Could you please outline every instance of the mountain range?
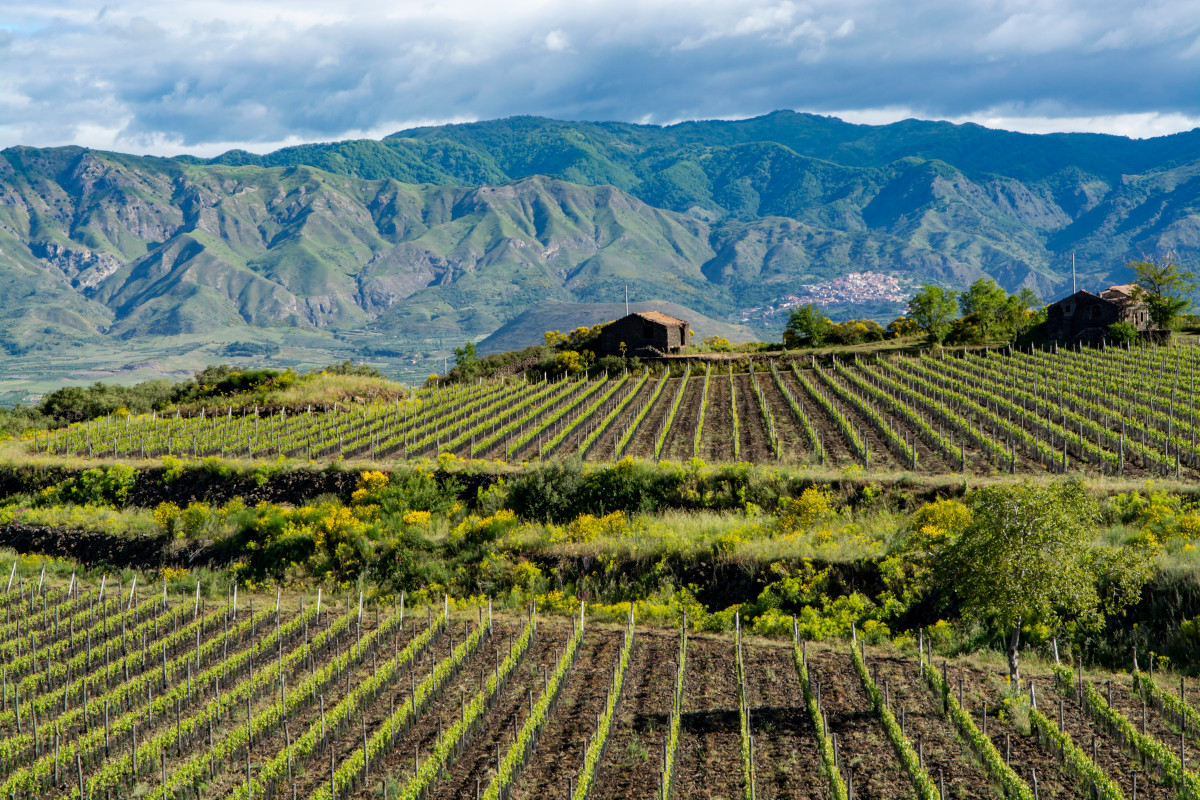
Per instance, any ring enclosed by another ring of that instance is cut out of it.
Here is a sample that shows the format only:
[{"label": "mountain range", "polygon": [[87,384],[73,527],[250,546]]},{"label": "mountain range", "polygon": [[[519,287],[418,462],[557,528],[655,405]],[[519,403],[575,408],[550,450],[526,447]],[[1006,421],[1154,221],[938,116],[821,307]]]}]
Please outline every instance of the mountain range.
[{"label": "mountain range", "polygon": [[[891,274],[909,289],[928,281],[959,288],[988,275],[1010,290],[1028,286],[1049,300],[1069,289],[1072,252],[1082,288],[1096,288],[1127,279],[1126,261],[1143,253],[1173,252],[1186,267],[1200,254],[1200,130],[1144,140],[1093,134],[1030,135],[941,122],[907,121],[872,127],[801,113],[777,112],[760,118],[657,126],[518,118],[405,130],[385,138],[297,146],[262,155],[233,150],[214,159],[145,157],[83,149],[14,147],[0,152],[0,346],[13,355],[131,347],[152,353],[158,341],[274,341],[301,334],[337,353],[411,362],[463,341],[486,337],[542,303],[611,303],[624,299],[669,301],[718,321],[738,322],[740,308],[771,306],[806,285],[865,270]],[[903,307],[884,305],[866,312],[887,317]],[[771,334],[782,324],[782,315],[765,323]],[[863,310],[837,309],[844,318]]]}]

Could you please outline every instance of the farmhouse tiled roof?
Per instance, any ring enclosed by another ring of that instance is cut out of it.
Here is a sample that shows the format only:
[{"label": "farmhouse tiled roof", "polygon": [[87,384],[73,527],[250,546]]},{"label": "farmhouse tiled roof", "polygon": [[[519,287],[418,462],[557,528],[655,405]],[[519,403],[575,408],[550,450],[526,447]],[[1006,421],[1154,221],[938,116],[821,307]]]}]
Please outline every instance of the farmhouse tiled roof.
[{"label": "farmhouse tiled roof", "polygon": [[636,316],[646,320],[656,322],[667,325],[677,324],[682,325],[687,325],[686,321],[655,311],[647,312],[635,312],[630,316]]},{"label": "farmhouse tiled roof", "polygon": [[1112,286],[1104,290],[1100,294],[1101,297],[1111,300],[1127,300],[1132,298],[1136,287],[1134,284],[1120,285]]}]

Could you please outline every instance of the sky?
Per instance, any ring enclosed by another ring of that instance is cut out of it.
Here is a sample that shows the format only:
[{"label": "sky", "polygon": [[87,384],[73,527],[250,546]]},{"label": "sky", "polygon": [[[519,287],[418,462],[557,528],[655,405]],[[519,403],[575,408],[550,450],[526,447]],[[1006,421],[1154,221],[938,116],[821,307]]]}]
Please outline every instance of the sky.
[{"label": "sky", "polygon": [[382,136],[408,127],[528,114],[575,120],[614,120],[659,124],[696,119],[738,119],[790,108],[873,125],[908,118],[941,119],[1030,132],[1089,131],[1143,138],[1200,128],[1200,5],[1194,0],[825,0],[770,2],[715,0],[396,0],[386,3],[320,0],[173,0],[150,3],[0,0],[0,147],[78,145],[138,153],[215,155],[235,147],[260,153],[303,142]]}]

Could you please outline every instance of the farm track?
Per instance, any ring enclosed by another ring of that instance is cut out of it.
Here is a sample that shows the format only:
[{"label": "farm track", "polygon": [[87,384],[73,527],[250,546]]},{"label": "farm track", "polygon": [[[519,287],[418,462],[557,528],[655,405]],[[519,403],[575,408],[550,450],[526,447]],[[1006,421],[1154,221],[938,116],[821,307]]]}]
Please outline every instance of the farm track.
[{"label": "farm track", "polygon": [[841,652],[827,652],[816,655],[810,649],[809,656],[810,679],[821,685],[821,698],[831,734],[837,735],[840,766],[851,774],[854,796],[863,800],[893,800],[912,796],[914,790],[911,780],[905,772],[859,679],[849,655]]},{"label": "farm track", "polygon": [[655,443],[660,423],[669,412],[681,378],[671,378],[667,383],[627,446],[624,455],[653,461],[655,454]]},{"label": "farm track", "polygon": [[[710,380],[706,414],[699,456],[709,463],[729,462],[734,460],[732,417],[730,401],[730,386],[728,376],[715,368]],[[699,382],[703,383],[702,375]]]},{"label": "farm track", "polygon": [[[694,437],[696,423],[699,413],[700,402],[703,390],[703,374],[693,374],[689,379],[680,405],[673,421],[661,454],[661,459],[685,461],[693,457]],[[664,394],[677,388],[677,384],[667,386]]]},{"label": "farm track", "polygon": [[596,729],[596,717],[602,712],[621,647],[621,636],[615,631],[593,627],[585,633],[585,642],[561,692],[557,705],[542,733],[533,752],[508,796],[514,800],[566,797],[567,779],[576,777],[582,765],[584,749]]},{"label": "farm track", "polygon": [[744,645],[744,658],[757,770],[757,797],[767,800],[802,799],[823,800],[829,796],[829,783],[822,771],[815,730],[804,706],[802,691],[790,648],[769,646]]},{"label": "farm track", "polygon": [[944,779],[948,796],[962,800],[984,800],[998,795],[987,774],[971,750],[958,734],[953,725],[942,713],[942,707],[927,686],[914,659],[892,658],[869,658],[868,667],[876,671],[876,685],[890,697],[892,710],[898,719],[903,718],[905,732],[915,748],[923,748],[926,771],[936,779],[940,773]]},{"label": "farm track", "polygon": [[684,798],[741,798],[743,787],[735,658],[733,642],[721,640],[693,638],[688,645],[685,681],[686,690],[677,755],[677,775],[673,790],[674,796]]},{"label": "farm track", "polygon": [[751,385],[751,376],[747,374],[738,374],[733,376],[736,387],[740,438],[740,452],[739,461],[759,463],[769,463],[775,460],[768,437],[764,421]]},{"label": "farm track", "polygon": [[[483,716],[482,724],[462,754],[446,771],[441,780],[431,787],[428,796],[428,800],[454,800],[458,798],[473,797],[477,781],[481,791],[495,773],[497,745],[504,752],[523,721],[528,710],[528,693],[533,690],[535,697],[541,689],[543,670],[553,669],[557,650],[565,643],[567,632],[539,622],[537,633],[523,661],[512,674],[503,691],[499,693],[493,705]],[[485,666],[494,666],[490,660]]]},{"label": "farm track", "polygon": [[639,631],[636,635],[626,674],[623,696],[610,737],[607,753],[596,773],[596,781],[589,795],[592,800],[623,800],[636,797],[651,798],[659,778],[663,746],[667,732],[679,646],[678,637],[671,634],[654,631]]}]

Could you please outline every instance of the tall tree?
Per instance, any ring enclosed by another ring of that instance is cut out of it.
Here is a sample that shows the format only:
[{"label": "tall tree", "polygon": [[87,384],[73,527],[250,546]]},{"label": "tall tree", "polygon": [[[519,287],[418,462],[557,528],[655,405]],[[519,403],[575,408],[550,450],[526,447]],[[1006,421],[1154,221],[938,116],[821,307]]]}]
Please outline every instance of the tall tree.
[{"label": "tall tree", "polygon": [[472,380],[480,374],[482,367],[474,343],[468,341],[464,346],[453,350],[459,380]]},{"label": "tall tree", "polygon": [[964,317],[970,316],[974,319],[985,341],[991,337],[1002,323],[1005,311],[1009,304],[1009,295],[994,280],[980,278],[958,297],[959,304]]},{"label": "tall tree", "polygon": [[1191,296],[1198,286],[1193,271],[1182,269],[1175,261],[1172,253],[1162,257],[1150,258],[1129,262],[1127,266],[1136,274],[1135,299],[1146,304],[1151,321],[1160,329],[1171,329],[1176,326],[1179,316],[1190,309],[1193,304]]},{"label": "tall tree", "polygon": [[[1101,612],[1136,600],[1148,571],[1149,561],[1141,562],[1133,549],[1125,548],[1119,555],[1095,546],[1093,537],[1099,508],[1082,482],[1075,481],[1045,486],[1027,482],[1018,485],[981,487],[968,497],[972,520],[956,541],[939,556],[940,577],[961,599],[964,616],[992,625],[1007,635],[1010,679],[1019,683],[1019,646],[1022,622],[1040,622],[1054,627],[1066,620],[1076,620],[1087,626],[1099,623]],[[1103,603],[1097,585],[1102,580],[1117,590]]]},{"label": "tall tree", "polygon": [[788,322],[784,332],[784,343],[788,346],[806,346],[817,347],[824,343],[830,334],[832,325],[829,319],[824,316],[816,305],[810,304],[793,310],[789,316]]},{"label": "tall tree", "polygon": [[924,333],[929,337],[930,341],[940,344],[945,338],[949,331],[956,312],[956,293],[935,285],[924,285],[908,303],[908,313]]}]

